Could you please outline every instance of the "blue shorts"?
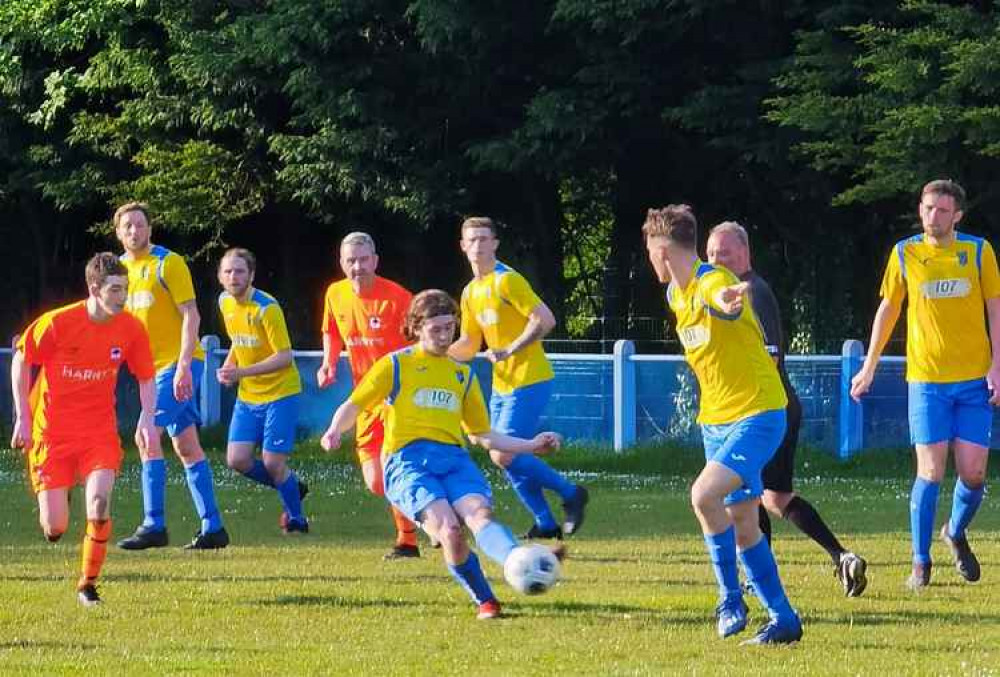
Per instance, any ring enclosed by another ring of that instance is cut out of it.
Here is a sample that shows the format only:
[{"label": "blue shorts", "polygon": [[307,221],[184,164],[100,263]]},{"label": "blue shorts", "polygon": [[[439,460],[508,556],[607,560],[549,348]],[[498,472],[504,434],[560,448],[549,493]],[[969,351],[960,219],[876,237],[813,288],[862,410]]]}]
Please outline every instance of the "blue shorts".
[{"label": "blue shorts", "polygon": [[386,499],[413,521],[419,521],[421,513],[431,502],[441,499],[453,504],[466,495],[475,494],[484,496],[488,503],[492,503],[491,487],[482,472],[463,447],[426,440],[416,440],[386,458],[383,473]]},{"label": "blue shorts", "polygon": [[492,393],[490,400],[490,408],[491,428],[500,433],[529,439],[538,433],[540,417],[551,397],[553,381],[551,379],[515,389],[507,394]]},{"label": "blue shorts", "polygon": [[931,444],[958,439],[988,448],[990,443],[993,413],[989,400],[989,392],[984,378],[960,382],[944,383],[912,382],[908,384],[908,413],[911,444]]},{"label": "blue shorts", "polygon": [[176,362],[156,373],[156,411],[153,423],[158,427],[165,428],[170,437],[176,437],[185,430],[192,425],[201,425],[201,420],[199,410],[199,396],[201,379],[204,371],[204,364],[202,360],[194,359],[191,363],[191,372],[194,390],[191,398],[184,402],[177,401],[174,396],[173,382],[176,371]]},{"label": "blue shorts", "polygon": [[279,453],[290,453],[294,447],[297,425],[300,394],[296,394],[263,404],[250,404],[240,400],[236,401],[231,419],[228,438],[228,442],[251,442],[261,446],[263,451]]},{"label": "blue shorts", "polygon": [[714,461],[723,465],[739,475],[744,485],[726,497],[725,504],[730,505],[761,496],[763,492],[761,471],[774,455],[782,441],[786,430],[786,411],[782,409],[762,412],[728,424],[701,426],[706,462]]}]

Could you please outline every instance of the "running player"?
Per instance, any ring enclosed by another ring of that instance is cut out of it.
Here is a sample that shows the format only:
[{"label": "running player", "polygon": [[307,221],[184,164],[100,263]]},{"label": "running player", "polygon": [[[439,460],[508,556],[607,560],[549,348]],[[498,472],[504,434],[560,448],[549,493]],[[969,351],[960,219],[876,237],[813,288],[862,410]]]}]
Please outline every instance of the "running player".
[{"label": "running player", "polygon": [[720,602],[717,608],[717,631],[722,638],[741,632],[747,625],[747,609],[743,600],[736,559],[741,559],[749,582],[771,618],[747,644],[791,643],[802,638],[801,622],[785,594],[769,544],[762,536],[758,521],[758,503],[763,490],[760,471],[774,454],[785,433],[787,401],[774,362],[767,353],[759,324],[751,309],[743,306],[743,296],[749,286],[725,269],[702,262],[696,254],[697,222],[688,205],[670,205],[649,210],[643,228],[649,259],[660,282],[666,285],[666,301],[676,317],[676,328],[688,362],[700,385],[700,408],[698,416],[705,447],[706,465],[692,486],[691,501],[699,521],[720,590]]},{"label": "running player", "polygon": [[[82,547],[81,574],[77,587],[79,603],[93,607],[102,601],[95,586],[103,565],[112,528],[110,498],[123,455],[116,423],[115,390],[119,368],[125,363],[138,381],[141,409],[135,435],[136,446],[145,451],[155,439],[154,411],[156,402],[155,371],[148,336],[141,322],[124,311],[128,285],[128,272],[113,253],[105,252],[92,257],[86,267],[87,299],[43,314],[21,334],[12,362],[11,373],[16,418],[11,443],[13,448],[22,448],[27,452],[32,486],[37,495],[40,523],[47,540],[57,542],[69,526],[69,490],[79,482],[85,486],[86,529]],[[41,367],[32,388],[32,367]]]},{"label": "running player", "polygon": [[[320,443],[327,450],[338,448],[343,434],[352,427],[359,413],[379,402],[385,402],[385,492],[390,501],[411,519],[419,522],[441,542],[447,567],[477,605],[479,619],[497,618],[501,613],[500,606],[482,570],[477,555],[469,549],[462,531],[462,523],[472,532],[480,551],[501,565],[518,544],[508,528],[493,519],[490,486],[464,447],[463,430],[474,443],[513,454],[543,453],[559,446],[559,435],[547,432],[526,440],[491,431],[482,391],[470,367],[452,360],[447,354],[456,330],[458,306],[444,291],[430,290],[419,293],[411,303],[405,323],[407,337],[419,343],[380,358],[335,414]],[[561,546],[553,551],[560,557],[564,552]]]},{"label": "running player", "polygon": [[716,225],[710,232],[706,248],[710,264],[724,266],[741,280],[749,283],[749,295],[754,313],[760,322],[767,350],[775,361],[788,402],[786,410],[787,430],[777,452],[764,468],[762,474],[764,490],[759,515],[760,526],[766,538],[771,542],[771,525],[768,513],[788,520],[827,551],[833,562],[835,574],[848,597],[860,597],[867,584],[865,560],[844,548],[813,506],[793,490],[794,461],[802,415],[801,403],[785,369],[785,342],[778,305],[770,286],[752,267],[747,233],[739,223],[728,221]]},{"label": "running player", "polygon": [[[364,232],[354,232],[347,235],[340,244],[340,265],[347,278],[330,284],[325,294],[322,330],[323,334],[323,361],[316,375],[319,387],[324,388],[334,381],[341,349],[346,343],[354,384],[358,384],[377,359],[408,344],[403,335],[403,324],[412,295],[404,287],[375,274],[379,259],[373,239]],[[381,405],[377,403],[374,407],[359,414],[356,426],[356,448],[366,486],[375,495],[384,496],[384,489],[381,454],[384,432]],[[383,558],[389,560],[419,556],[414,524],[390,504],[397,535],[394,547]]]},{"label": "running player", "polygon": [[[489,402],[492,429],[507,435],[531,437],[538,431],[540,416],[551,396],[553,372],[540,340],[555,327],[555,317],[522,276],[495,258],[499,242],[494,221],[484,217],[472,217],[464,221],[461,228],[461,247],[470,263],[474,278],[465,288],[461,297],[461,335],[448,352],[453,358],[464,362],[472,359],[486,340],[486,357],[493,363],[492,394]],[[490,459],[505,472],[518,497],[533,516],[534,522],[524,538],[561,538],[578,530],[582,525],[589,496],[585,487],[573,483],[536,456],[529,454],[508,454],[492,448]],[[544,488],[556,492],[562,499],[565,517],[560,527],[544,495]]]},{"label": "running player", "polygon": [[166,466],[160,441],[165,429],[170,437],[174,450],[184,466],[189,491],[200,519],[200,529],[186,549],[215,549],[227,547],[229,540],[216,503],[212,469],[201,446],[198,433],[200,422],[196,393],[204,370],[204,353],[198,341],[200,318],[190,272],[183,257],[151,242],[151,230],[147,205],[131,202],[118,207],[113,218],[115,232],[125,251],[120,258],[129,272],[129,293],[126,308],[142,322],[150,335],[156,368],[157,399],[155,424],[160,433],[142,454],[141,483],[145,518],[133,535],[119,542],[118,547],[131,550],[167,546],[168,538],[165,518]]},{"label": "running player", "polygon": [[[225,386],[239,386],[229,430],[226,464],[251,480],[277,490],[284,510],[282,526],[285,533],[307,533],[310,527],[302,509],[302,499],[308,490],[286,463],[294,447],[301,385],[282,311],[274,297],[253,287],[256,261],[252,253],[244,248],[231,248],[221,258],[218,272],[219,282],[225,291],[219,296],[219,305],[231,343],[231,348],[223,365],[217,371],[217,379]],[[257,446],[262,448],[262,458],[254,457]]]},{"label": "running player", "polygon": [[984,239],[955,231],[965,206],[965,192],[959,184],[949,180],[934,180],[923,187],[918,208],[923,232],[900,241],[891,249],[881,288],[882,299],[875,316],[867,356],[861,369],[852,381],[851,394],[857,400],[870,388],[880,356],[898,319],[903,301],[908,299],[907,314],[906,372],[911,443],[915,445],[917,476],[912,487],[910,505],[913,564],[907,586],[915,590],[928,586],[931,576],[930,548],[940,485],[946,469],[949,446],[953,449],[957,474],[950,520],[941,527],[940,537],[950,548],[959,574],[970,583],[980,578],[980,565],[967,540],[966,530],[983,500],[994,405],[1000,403],[1000,342],[996,338],[1000,329],[1000,276],[993,247]]}]

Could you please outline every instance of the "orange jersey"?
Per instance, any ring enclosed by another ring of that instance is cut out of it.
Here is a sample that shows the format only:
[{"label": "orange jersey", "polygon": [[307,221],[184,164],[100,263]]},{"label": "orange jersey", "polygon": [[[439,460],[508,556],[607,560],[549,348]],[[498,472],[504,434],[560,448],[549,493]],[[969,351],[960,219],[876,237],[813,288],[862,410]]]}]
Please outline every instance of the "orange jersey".
[{"label": "orange jersey", "polygon": [[358,385],[363,377],[380,357],[410,344],[403,336],[403,327],[412,294],[400,285],[377,275],[372,288],[359,294],[355,293],[349,280],[341,280],[330,284],[325,295],[322,330],[331,337],[331,356],[337,356],[345,343],[347,348],[354,385]]},{"label": "orange jersey", "polygon": [[155,371],[148,334],[140,321],[127,312],[123,312],[102,323],[93,321],[88,315],[85,300],[46,313],[32,323],[19,339],[18,348],[27,364],[42,367],[32,392],[33,434],[36,440],[50,442],[71,439],[118,436],[115,409],[115,390],[120,366],[125,363],[137,380],[144,381],[154,378]]}]

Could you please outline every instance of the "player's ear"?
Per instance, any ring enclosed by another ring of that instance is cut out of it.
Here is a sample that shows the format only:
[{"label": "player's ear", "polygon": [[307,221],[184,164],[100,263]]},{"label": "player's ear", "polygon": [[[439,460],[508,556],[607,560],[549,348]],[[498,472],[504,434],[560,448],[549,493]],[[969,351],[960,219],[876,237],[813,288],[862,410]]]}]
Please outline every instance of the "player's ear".
[{"label": "player's ear", "polygon": [[958,210],[957,212],[956,210],[954,222],[956,224],[960,222],[964,215],[964,213],[962,210]]}]

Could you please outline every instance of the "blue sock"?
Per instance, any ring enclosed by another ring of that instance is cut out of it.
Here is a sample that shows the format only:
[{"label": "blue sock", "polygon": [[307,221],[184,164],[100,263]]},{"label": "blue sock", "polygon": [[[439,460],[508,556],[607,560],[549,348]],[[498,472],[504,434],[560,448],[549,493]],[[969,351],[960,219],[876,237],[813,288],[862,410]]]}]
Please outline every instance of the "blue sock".
[{"label": "blue sock", "polygon": [[491,588],[483,572],[476,553],[470,552],[465,562],[458,565],[448,565],[449,570],[453,576],[466,591],[474,601],[478,605],[495,598]]},{"label": "blue sock", "polygon": [[250,470],[242,473],[247,478],[258,483],[276,489],[274,481],[270,474],[267,470],[262,460],[256,458],[253,465]]},{"label": "blue sock", "polygon": [[704,534],[704,539],[719,587],[720,600],[727,601],[734,600],[742,596],[736,561],[736,544],[734,527],[730,526],[726,531],[716,535]]},{"label": "blue sock", "polygon": [[970,488],[959,478],[956,482],[953,498],[952,510],[949,525],[949,533],[953,538],[962,536],[981,505],[985,491],[985,487],[981,486],[975,489]]},{"label": "blue sock", "polygon": [[518,542],[509,529],[501,523],[495,521],[491,521],[475,535],[476,542],[480,550],[488,557],[502,566],[510,552],[518,546]]},{"label": "blue sock", "polygon": [[164,459],[160,458],[142,462],[141,480],[144,514],[144,520],[142,524],[146,529],[158,531],[165,529],[166,464]]},{"label": "blue sock", "polygon": [[940,484],[917,477],[914,482],[911,492],[910,511],[911,532],[913,555],[913,562],[923,564],[931,563],[930,551],[935,513],[937,506]]},{"label": "blue sock", "polygon": [[787,621],[797,617],[786,596],[779,576],[778,569],[768,542],[766,538],[761,537],[757,544],[750,548],[739,553],[739,557],[743,564],[748,579],[756,595],[768,612],[770,617],[778,622]]},{"label": "blue sock", "polygon": [[516,474],[526,476],[533,479],[544,489],[548,489],[555,492],[565,501],[569,500],[574,497],[577,491],[576,485],[568,480],[559,472],[553,469],[543,460],[532,454],[517,454],[507,470]]},{"label": "blue sock", "polygon": [[201,519],[201,532],[205,534],[217,532],[223,527],[222,522],[215,498],[213,475],[211,467],[206,458],[184,469],[190,493],[198,514]]},{"label": "blue sock", "polygon": [[290,522],[301,522],[305,521],[298,486],[298,480],[297,476],[294,472],[290,472],[284,483],[276,487],[285,511],[287,513]]},{"label": "blue sock", "polygon": [[556,528],[558,524],[552,511],[545,497],[542,485],[527,472],[519,472],[518,467],[524,468],[524,464],[519,462],[524,455],[518,455],[505,472],[507,478],[519,499],[532,515],[534,521],[538,528],[544,531],[550,531]]}]

